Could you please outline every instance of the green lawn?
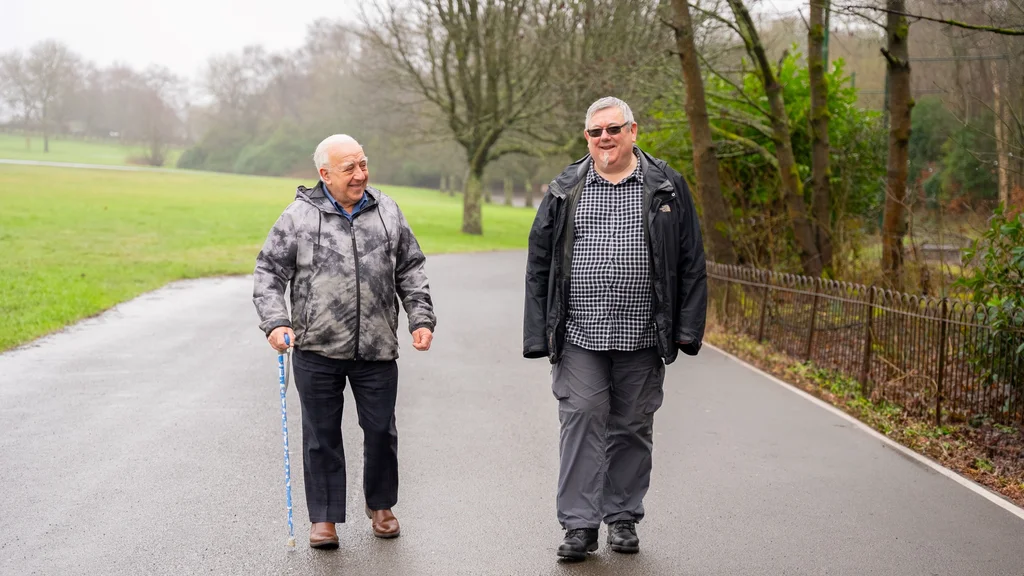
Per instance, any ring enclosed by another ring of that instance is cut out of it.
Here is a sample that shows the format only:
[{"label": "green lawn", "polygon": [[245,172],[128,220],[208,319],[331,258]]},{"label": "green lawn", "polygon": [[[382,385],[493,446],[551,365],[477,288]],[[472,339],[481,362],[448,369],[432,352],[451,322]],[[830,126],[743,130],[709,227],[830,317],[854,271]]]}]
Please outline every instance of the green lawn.
[{"label": "green lawn", "polygon": [[[4,318],[4,329],[0,331],[0,350],[8,349],[63,327],[174,280],[224,274],[250,274],[254,260],[273,222],[294,196],[295,180],[194,172],[152,173],[0,165],[0,302],[0,318]],[[461,200],[434,191],[382,186],[401,206],[426,253],[525,248],[534,212],[526,209],[495,206],[484,207],[484,237],[461,235]]]},{"label": "green lawn", "polygon": [[[30,138],[30,146],[26,148],[26,138],[20,135],[0,134],[0,159],[26,160],[111,165],[129,165],[128,157],[140,155],[143,151],[143,146],[130,146],[113,143],[50,138],[48,153],[43,151],[44,145],[42,137],[37,135]],[[172,149],[168,154],[164,167],[173,168],[182,151],[181,149]]]}]

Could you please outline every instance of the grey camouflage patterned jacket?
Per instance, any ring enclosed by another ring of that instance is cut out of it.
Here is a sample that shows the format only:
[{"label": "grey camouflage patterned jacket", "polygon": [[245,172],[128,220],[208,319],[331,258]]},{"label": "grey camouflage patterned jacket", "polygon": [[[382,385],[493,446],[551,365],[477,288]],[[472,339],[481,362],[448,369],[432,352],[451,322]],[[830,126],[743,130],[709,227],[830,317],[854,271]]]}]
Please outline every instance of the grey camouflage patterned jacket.
[{"label": "grey camouflage patterned jacket", "polygon": [[[295,199],[284,211],[270,231],[256,262],[253,300],[265,335],[281,325],[293,328],[297,348],[337,359],[380,361],[393,360],[398,357],[398,330],[399,298],[408,315],[410,332],[425,327],[433,331],[436,322],[424,267],[425,257],[399,207],[392,199],[375,189],[367,187],[368,204],[349,221],[335,209],[320,182],[314,188],[298,187]],[[286,307],[285,292],[290,283],[291,313]]]}]

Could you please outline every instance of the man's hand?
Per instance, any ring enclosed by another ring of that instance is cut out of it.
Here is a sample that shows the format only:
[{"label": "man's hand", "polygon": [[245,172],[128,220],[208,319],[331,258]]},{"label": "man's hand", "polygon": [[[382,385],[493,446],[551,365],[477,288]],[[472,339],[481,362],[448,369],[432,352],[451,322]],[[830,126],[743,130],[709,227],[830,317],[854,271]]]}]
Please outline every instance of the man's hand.
[{"label": "man's hand", "polygon": [[419,328],[412,333],[413,342],[413,346],[416,350],[423,351],[429,350],[432,340],[432,333],[430,329],[426,328]]},{"label": "man's hand", "polygon": [[[280,352],[284,352],[295,343],[295,335],[291,328],[286,326],[280,326],[273,330],[268,337],[268,341],[273,348],[280,353]],[[287,333],[290,343],[291,344],[286,344],[284,338]]]}]

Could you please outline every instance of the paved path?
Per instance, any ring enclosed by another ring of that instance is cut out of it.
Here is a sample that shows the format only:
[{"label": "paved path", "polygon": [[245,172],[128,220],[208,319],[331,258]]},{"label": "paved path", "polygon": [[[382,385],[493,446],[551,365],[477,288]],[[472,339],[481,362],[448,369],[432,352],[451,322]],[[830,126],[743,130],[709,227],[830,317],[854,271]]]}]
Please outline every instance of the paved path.
[{"label": "paved path", "polygon": [[36,166],[64,168],[87,169],[120,171],[135,172],[170,172],[181,173],[185,171],[177,169],[146,166],[124,165],[111,165],[44,161],[28,160],[6,159],[0,159],[0,165],[13,165]]},{"label": "paved path", "polygon": [[424,354],[404,348],[399,406],[402,538],[376,541],[362,515],[360,438],[351,402],[347,405],[345,428],[351,478],[357,479],[347,506],[352,521],[339,529],[343,546],[336,552],[313,551],[304,544],[306,521],[301,476],[299,410],[294,390],[289,394],[297,548],[287,550],[276,360],[256,327],[249,278],[230,278],[178,283],[125,304],[100,317],[0,357],[0,488],[0,574],[189,574],[744,575],[1024,575],[1024,520],[880,442],[855,426],[711,349],[668,368],[665,403],[656,421],[655,470],[639,556],[620,556],[603,547],[583,565],[558,565],[553,554],[562,534],[553,515],[557,466],[557,414],[546,362],[521,360],[522,253],[430,257],[428,264],[440,320],[434,350]]}]

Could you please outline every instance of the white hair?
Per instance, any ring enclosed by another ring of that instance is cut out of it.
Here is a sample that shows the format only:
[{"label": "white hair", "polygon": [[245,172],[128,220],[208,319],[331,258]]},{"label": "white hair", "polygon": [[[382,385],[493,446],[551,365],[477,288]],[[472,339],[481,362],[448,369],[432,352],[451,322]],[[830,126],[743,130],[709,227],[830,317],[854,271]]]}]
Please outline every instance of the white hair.
[{"label": "white hair", "polygon": [[630,124],[634,123],[634,116],[629,106],[623,101],[617,98],[609,96],[601,98],[593,103],[588,109],[585,120],[585,128],[589,128],[593,115],[599,111],[615,107],[621,111],[624,121]]},{"label": "white hair", "polygon": [[317,147],[313,155],[313,160],[318,172],[322,168],[329,167],[329,163],[328,152],[332,147],[343,144],[359,143],[352,137],[345,134],[334,134],[324,139]]}]

